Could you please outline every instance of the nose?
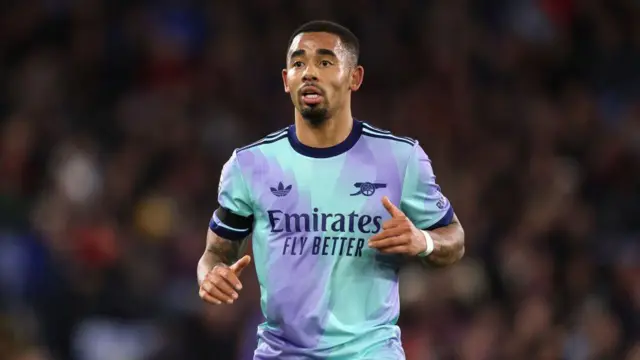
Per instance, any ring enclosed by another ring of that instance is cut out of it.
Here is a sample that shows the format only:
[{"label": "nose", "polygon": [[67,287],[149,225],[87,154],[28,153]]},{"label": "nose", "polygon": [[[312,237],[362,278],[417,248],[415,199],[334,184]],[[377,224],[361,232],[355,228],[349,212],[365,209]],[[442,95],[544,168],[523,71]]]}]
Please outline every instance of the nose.
[{"label": "nose", "polygon": [[311,66],[307,66],[303,74],[303,81],[307,82],[312,81],[318,81],[316,69],[313,65],[309,65]]}]

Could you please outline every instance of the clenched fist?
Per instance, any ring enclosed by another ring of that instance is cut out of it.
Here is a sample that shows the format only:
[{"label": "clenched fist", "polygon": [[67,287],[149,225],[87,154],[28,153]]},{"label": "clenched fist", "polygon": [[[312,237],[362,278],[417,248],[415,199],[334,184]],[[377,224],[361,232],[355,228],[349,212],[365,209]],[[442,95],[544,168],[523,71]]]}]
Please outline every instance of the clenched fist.
[{"label": "clenched fist", "polygon": [[399,209],[385,196],[382,200],[383,205],[391,216],[391,219],[385,222],[382,227],[382,231],[372,236],[369,240],[369,247],[377,249],[384,254],[402,254],[414,256],[424,252],[427,247],[425,235],[418,229],[413,224],[407,216]]},{"label": "clenched fist", "polygon": [[218,305],[224,303],[232,304],[238,297],[237,291],[242,290],[242,285],[239,279],[240,274],[245,267],[251,263],[251,257],[246,255],[230,266],[220,264],[215,266],[206,276],[200,287],[199,294],[202,299],[207,302]]}]

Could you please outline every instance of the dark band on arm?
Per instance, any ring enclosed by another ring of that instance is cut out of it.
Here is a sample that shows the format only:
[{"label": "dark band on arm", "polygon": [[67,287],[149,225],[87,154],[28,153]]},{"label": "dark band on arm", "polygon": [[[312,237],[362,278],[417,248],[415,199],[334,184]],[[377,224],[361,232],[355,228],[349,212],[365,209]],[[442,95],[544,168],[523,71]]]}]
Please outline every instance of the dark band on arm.
[{"label": "dark band on arm", "polygon": [[221,206],[214,212],[209,224],[209,228],[217,235],[225,239],[234,241],[243,239],[252,232],[253,222],[253,216],[248,217],[240,216]]},{"label": "dark band on arm", "polygon": [[246,217],[238,215],[229,210],[223,206],[219,206],[219,207],[215,212],[215,214],[220,221],[225,225],[232,228],[241,229],[251,228],[253,224],[253,216]]},{"label": "dark band on arm", "polygon": [[451,205],[443,217],[437,222],[431,226],[424,230],[435,230],[435,229],[447,226],[452,223],[454,215],[454,211]]}]

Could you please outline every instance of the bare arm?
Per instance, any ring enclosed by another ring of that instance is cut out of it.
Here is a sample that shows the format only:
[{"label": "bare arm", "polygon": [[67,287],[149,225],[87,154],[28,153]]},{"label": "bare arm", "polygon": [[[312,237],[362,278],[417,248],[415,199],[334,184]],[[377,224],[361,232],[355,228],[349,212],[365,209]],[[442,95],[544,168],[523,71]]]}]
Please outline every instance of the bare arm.
[{"label": "bare arm", "polygon": [[198,263],[197,270],[197,276],[200,289],[199,294],[202,299],[210,303],[216,304],[220,304],[224,302],[231,304],[238,298],[238,293],[242,288],[242,284],[239,279],[240,273],[251,261],[250,257],[246,255],[237,260],[245,249],[243,245],[246,244],[246,238],[241,241],[234,241],[225,239],[217,235],[212,231],[208,229],[206,249]]},{"label": "bare arm", "polygon": [[209,229],[207,233],[205,250],[198,263],[197,270],[197,276],[199,285],[201,285],[209,272],[217,265],[223,264],[229,266],[235,262],[240,257],[240,242],[227,240],[217,235]]},{"label": "bare arm", "polygon": [[454,264],[462,258],[465,252],[464,236],[465,238],[464,230],[456,215],[455,214],[452,221],[449,225],[429,231],[429,234],[432,238],[434,242],[434,251],[428,256],[423,258],[422,262],[431,266],[442,267],[448,266]]}]

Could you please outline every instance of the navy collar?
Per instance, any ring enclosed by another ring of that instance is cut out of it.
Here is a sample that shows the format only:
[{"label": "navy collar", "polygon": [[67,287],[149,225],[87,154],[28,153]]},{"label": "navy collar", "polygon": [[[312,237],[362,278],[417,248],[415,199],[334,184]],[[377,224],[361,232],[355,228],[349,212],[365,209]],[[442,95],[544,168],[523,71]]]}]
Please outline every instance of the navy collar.
[{"label": "navy collar", "polygon": [[333,146],[325,148],[317,148],[308,146],[301,143],[297,137],[296,133],[295,124],[290,126],[288,130],[288,138],[291,145],[294,150],[302,155],[315,158],[327,158],[336,156],[346,152],[352,148],[358,141],[362,133],[362,122],[355,119],[353,119],[353,125],[350,133],[346,139],[342,142]]}]

